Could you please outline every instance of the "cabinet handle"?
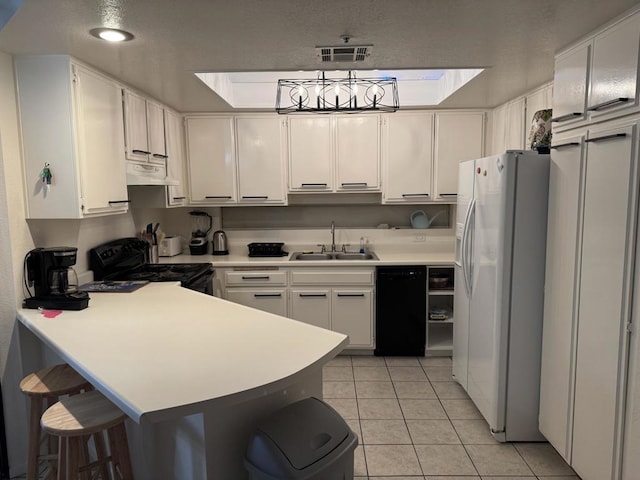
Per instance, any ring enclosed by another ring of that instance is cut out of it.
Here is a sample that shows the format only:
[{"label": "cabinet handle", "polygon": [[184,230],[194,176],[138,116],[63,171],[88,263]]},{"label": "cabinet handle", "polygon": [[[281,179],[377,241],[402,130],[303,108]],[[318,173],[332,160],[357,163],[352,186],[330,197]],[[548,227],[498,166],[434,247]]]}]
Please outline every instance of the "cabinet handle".
[{"label": "cabinet handle", "polygon": [[327,183],[302,183],[301,186],[301,188],[318,188],[327,187]]},{"label": "cabinet handle", "polygon": [[242,280],[269,280],[270,278],[270,276],[241,276]]},{"label": "cabinet handle", "polygon": [[457,197],[457,193],[442,193],[438,195],[441,197]]},{"label": "cabinet handle", "polygon": [[619,97],[590,107],[586,110],[591,111],[597,111],[603,109],[609,108],[618,105],[616,104],[624,103],[628,102],[630,99],[626,97]]},{"label": "cabinet handle", "polygon": [[185,196],[181,196],[179,197],[172,197],[173,200],[183,200],[187,198]]},{"label": "cabinet handle", "polygon": [[143,154],[147,155],[151,154],[151,152],[142,150],[134,149],[133,148],[132,153],[137,154]]},{"label": "cabinet handle", "polygon": [[365,187],[369,184],[366,182],[347,182],[345,183],[341,183],[342,187],[348,187],[363,186]]},{"label": "cabinet handle", "polygon": [[245,199],[263,199],[265,200],[269,198],[268,196],[243,196],[240,198]]},{"label": "cabinet handle", "polygon": [[342,293],[338,293],[337,296],[340,297],[365,297],[365,294],[363,293],[356,293],[352,294]]},{"label": "cabinet handle", "polygon": [[299,296],[300,297],[325,297],[325,299],[327,295],[325,293],[319,294],[304,294],[300,293]]},{"label": "cabinet handle", "polygon": [[566,121],[579,117],[583,115],[581,112],[573,112],[568,114],[567,114],[557,117],[552,118],[551,121],[554,122],[560,123]]},{"label": "cabinet handle", "polygon": [[117,201],[108,201],[108,203],[109,205],[114,204],[131,203],[131,200],[119,200]]},{"label": "cabinet handle", "polygon": [[428,193],[413,193],[409,194],[402,194],[402,197],[409,197],[424,196],[428,197],[431,195]]},{"label": "cabinet handle", "polygon": [[564,148],[569,147],[579,146],[581,144],[578,142],[567,142],[569,143],[560,144],[551,146],[551,149],[560,149]]},{"label": "cabinet handle", "polygon": [[153,154],[152,156],[156,158],[160,158],[165,159],[169,157],[167,155],[157,154]]},{"label": "cabinet handle", "polygon": [[625,137],[628,135],[625,133],[619,133],[617,134],[607,135],[605,136],[588,139],[584,141],[588,143],[592,142],[596,142],[610,140]]},{"label": "cabinet handle", "polygon": [[276,293],[278,294],[254,294],[255,299],[256,298],[267,297],[280,297],[283,295],[280,293]]},{"label": "cabinet handle", "polygon": [[233,197],[229,196],[205,196],[206,199],[230,199]]}]

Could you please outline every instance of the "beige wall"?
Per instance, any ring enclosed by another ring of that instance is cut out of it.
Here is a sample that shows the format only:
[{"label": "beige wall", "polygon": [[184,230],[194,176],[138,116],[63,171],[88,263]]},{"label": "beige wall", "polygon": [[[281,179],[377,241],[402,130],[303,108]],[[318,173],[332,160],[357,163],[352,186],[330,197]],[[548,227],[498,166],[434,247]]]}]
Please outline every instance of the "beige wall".
[{"label": "beige wall", "polygon": [[16,310],[22,299],[22,262],[24,254],[32,248],[33,244],[24,216],[23,184],[15,90],[12,62],[12,57],[0,51],[0,135],[1,150],[0,169],[0,365],[8,446],[9,461],[12,475],[20,473],[24,469],[26,446],[26,402],[18,388],[18,383],[23,373],[15,333]]}]

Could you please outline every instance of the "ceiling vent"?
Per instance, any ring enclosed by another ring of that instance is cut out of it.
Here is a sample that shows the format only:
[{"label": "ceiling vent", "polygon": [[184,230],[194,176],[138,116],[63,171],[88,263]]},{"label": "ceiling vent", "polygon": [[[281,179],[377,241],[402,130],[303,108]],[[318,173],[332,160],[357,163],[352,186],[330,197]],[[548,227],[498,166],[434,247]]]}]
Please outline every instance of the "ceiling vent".
[{"label": "ceiling vent", "polygon": [[372,53],[372,45],[354,46],[340,45],[342,46],[336,46],[316,47],[316,53],[319,61],[323,63],[328,62],[362,62]]}]

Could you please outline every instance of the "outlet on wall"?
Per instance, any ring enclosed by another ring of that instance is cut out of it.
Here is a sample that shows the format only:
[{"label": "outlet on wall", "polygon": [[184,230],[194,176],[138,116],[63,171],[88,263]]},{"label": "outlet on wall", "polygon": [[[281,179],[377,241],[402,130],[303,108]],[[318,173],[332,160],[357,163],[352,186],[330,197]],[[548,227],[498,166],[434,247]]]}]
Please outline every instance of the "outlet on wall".
[{"label": "outlet on wall", "polygon": [[426,242],[426,235],[424,234],[418,234],[414,235],[413,241],[416,243],[419,243]]}]

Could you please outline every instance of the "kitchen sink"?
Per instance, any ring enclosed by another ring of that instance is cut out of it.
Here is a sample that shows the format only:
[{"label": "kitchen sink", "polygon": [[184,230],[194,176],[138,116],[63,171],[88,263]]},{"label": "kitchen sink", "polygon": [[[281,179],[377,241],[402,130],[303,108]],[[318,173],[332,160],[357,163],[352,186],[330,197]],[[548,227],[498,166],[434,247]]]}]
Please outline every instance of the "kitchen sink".
[{"label": "kitchen sink", "polygon": [[333,255],[326,253],[313,253],[293,252],[295,253],[291,256],[291,260],[305,260],[309,261],[313,260],[317,261],[318,260],[333,260]]},{"label": "kitchen sink", "polygon": [[339,260],[378,260],[378,257],[373,253],[362,253],[354,252],[350,253],[338,252],[314,253],[294,252],[291,256],[290,261],[296,261],[300,260],[305,261]]},{"label": "kitchen sink", "polygon": [[354,252],[352,253],[339,253],[335,254],[335,259],[338,260],[378,260],[378,257],[373,253],[362,253]]}]

